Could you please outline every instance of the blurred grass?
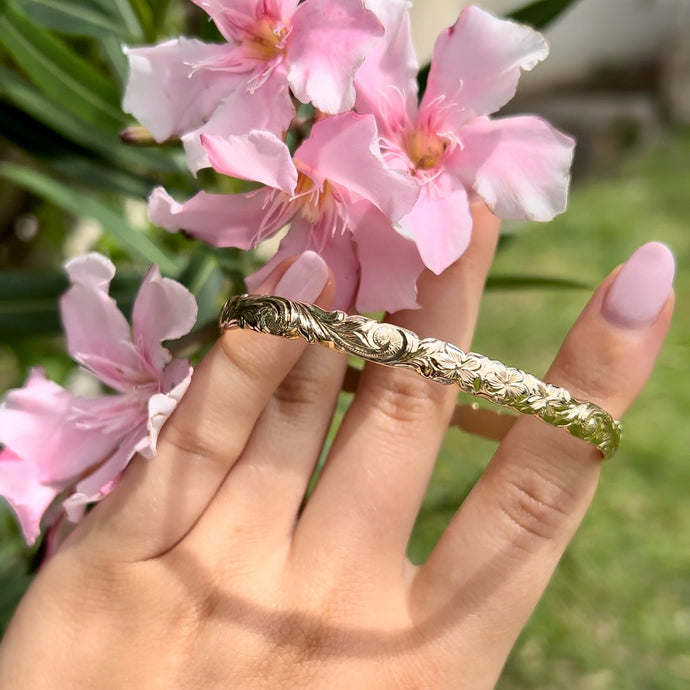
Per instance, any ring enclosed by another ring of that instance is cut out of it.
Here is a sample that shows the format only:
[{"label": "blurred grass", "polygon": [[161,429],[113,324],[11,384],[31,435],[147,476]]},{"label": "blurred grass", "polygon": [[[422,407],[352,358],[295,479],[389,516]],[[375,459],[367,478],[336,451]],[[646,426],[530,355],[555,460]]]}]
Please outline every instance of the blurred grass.
[{"label": "blurred grass", "polygon": [[[690,686],[690,502],[686,499],[690,485],[690,426],[687,419],[690,403],[687,372],[690,353],[690,247],[690,129],[666,135],[653,149],[628,160],[615,177],[581,184],[574,189],[568,212],[547,226],[525,226],[499,256],[493,269],[498,273],[527,272],[582,279],[595,284],[646,240],[658,239],[673,247],[678,261],[676,318],[651,383],[625,420],[625,439],[621,451],[604,469],[602,482],[590,513],[563,560],[545,596],[518,643],[498,686],[503,690],[580,689],[674,690]],[[580,290],[496,291],[486,295],[474,349],[541,375],[590,294]],[[409,549],[412,558],[420,562],[426,555],[490,457],[494,444],[450,431],[446,440]],[[0,630],[4,625],[28,581],[21,568],[21,545],[14,522],[0,505]]]},{"label": "blurred grass", "polygon": [[[625,419],[623,446],[616,457],[606,464],[593,506],[560,565],[544,597],[513,652],[498,687],[502,690],[582,689],[671,690],[690,688],[690,443],[688,366],[690,362],[690,179],[690,129],[666,135],[652,150],[631,157],[614,177],[584,183],[574,188],[568,211],[547,226],[527,225],[498,257],[493,270],[506,273],[520,269],[546,275],[576,277],[597,284],[615,266],[625,260],[640,244],[653,239],[669,244],[677,256],[676,311],[671,331],[649,385]],[[486,295],[473,349],[541,375],[589,296],[589,291],[495,291]],[[423,560],[491,455],[494,444],[466,437],[454,430],[448,433],[409,551],[414,560]]]}]

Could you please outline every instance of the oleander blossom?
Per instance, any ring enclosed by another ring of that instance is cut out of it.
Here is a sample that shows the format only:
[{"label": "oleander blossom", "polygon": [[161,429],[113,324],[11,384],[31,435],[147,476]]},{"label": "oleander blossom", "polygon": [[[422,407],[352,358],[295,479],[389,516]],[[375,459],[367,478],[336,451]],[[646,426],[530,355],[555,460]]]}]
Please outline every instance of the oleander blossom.
[{"label": "oleander blossom", "polygon": [[[216,246],[250,249],[289,225],[276,255],[261,270],[246,279],[250,291],[284,258],[310,249],[319,253],[333,269],[338,287],[334,307],[364,311],[416,309],[416,283],[424,266],[439,274],[460,257],[469,244],[472,229],[471,202],[481,198],[498,217],[548,220],[565,209],[574,141],[534,115],[496,119],[488,117],[513,97],[522,70],[532,69],[548,52],[543,38],[531,28],[497,18],[472,6],[463,9],[455,25],[442,33],[436,44],[425,93],[418,105],[417,82],[418,65],[412,46],[406,0],[365,0],[386,32],[372,48],[354,77],[354,111],[330,115],[317,111],[312,121],[300,123],[291,136],[243,110],[235,91],[194,134],[199,141],[186,149],[194,168],[208,164],[219,173],[265,185],[247,194],[224,195],[201,192],[183,203],[173,200],[163,188],[155,189],[149,200],[150,221],[172,232],[180,230]],[[318,41],[309,52],[316,64],[320,50],[327,64],[333,47]],[[234,130],[226,126],[228,114],[246,121]],[[278,77],[279,65],[267,76],[261,90]],[[316,9],[316,0],[305,0],[294,13],[309,5]],[[301,141],[292,155],[286,142]]]},{"label": "oleander blossom", "polygon": [[383,32],[380,22],[361,0],[307,0],[298,4],[297,0],[192,0],[208,13],[225,39],[226,44],[207,44],[195,39],[178,38],[157,45],[124,49],[129,59],[130,72],[122,108],[132,114],[160,141],[181,135],[192,171],[208,165],[199,144],[201,134],[234,135],[248,134],[252,129],[262,129],[280,135],[289,125],[295,113],[290,92],[302,103],[311,103],[323,113],[336,114],[352,109],[355,97],[353,78],[366,53]]},{"label": "oleander blossom", "polygon": [[391,168],[405,170],[421,184],[421,193],[413,211],[396,223],[397,231],[415,242],[425,265],[438,274],[460,257],[469,244],[472,226],[470,203],[473,197],[480,197],[496,215],[504,219],[529,219],[546,222],[565,209],[574,141],[538,117],[523,116],[494,119],[488,118],[514,96],[521,70],[530,70],[549,54],[542,36],[529,27],[499,19],[471,5],[462,10],[456,24],[440,34],[436,43],[424,96],[417,106],[417,64],[411,42],[407,4],[404,0],[368,0],[368,6],[378,15],[386,30],[385,37],[370,53],[356,77],[356,111],[376,116],[384,159]]},{"label": "oleander blossom", "polygon": [[[116,267],[102,255],[93,253],[68,261],[66,268],[72,286],[62,297],[60,307],[69,353],[83,367],[115,392],[95,398],[80,398],[46,378],[42,369],[33,369],[24,388],[9,391],[0,408],[0,441],[5,446],[0,453],[0,493],[15,511],[28,544],[34,542],[43,526],[56,523],[65,511],[72,522],[81,518],[87,504],[101,499],[115,487],[123,470],[137,452],[148,458],[155,456],[158,434],[188,387],[193,369],[187,360],[175,359],[160,341],[178,338],[188,332],[196,322],[196,301],[183,285],[162,276],[154,265],[145,276],[133,306],[132,328],[107,292]],[[48,509],[54,503],[60,503],[62,509]]]},{"label": "oleander blossom", "polygon": [[178,203],[162,188],[155,189],[149,200],[149,218],[156,224],[172,232],[183,229],[193,236],[219,247],[231,246],[248,250],[273,235],[290,222],[290,228],[275,256],[260,270],[246,279],[249,290],[254,289],[275,266],[286,257],[309,250],[318,252],[330,266],[336,278],[335,308],[349,309],[354,304],[361,311],[385,308],[391,311],[416,304],[416,281],[423,267],[414,243],[392,231],[391,223],[407,214],[413,207],[419,193],[419,184],[405,172],[387,168],[377,146],[378,134],[373,116],[350,112],[323,119],[315,123],[309,136],[291,156],[287,146],[275,136],[265,132],[255,132],[247,138],[203,136],[202,141],[213,168],[222,174],[262,182],[265,186],[252,192],[225,195],[200,192],[184,203]]}]

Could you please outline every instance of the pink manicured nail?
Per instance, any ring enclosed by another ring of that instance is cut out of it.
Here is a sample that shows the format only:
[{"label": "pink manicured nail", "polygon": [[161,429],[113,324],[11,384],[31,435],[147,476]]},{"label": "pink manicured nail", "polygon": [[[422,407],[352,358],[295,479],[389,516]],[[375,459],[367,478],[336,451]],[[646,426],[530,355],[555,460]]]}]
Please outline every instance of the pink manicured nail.
[{"label": "pink manicured nail", "polygon": [[669,248],[658,242],[650,242],[637,249],[624,265],[614,280],[605,297],[602,308],[602,312],[606,320],[616,325],[628,328],[635,328],[651,323],[657,316],[663,307],[671,292],[674,274],[674,258]]},{"label": "pink manicured nail", "polygon": [[329,276],[329,270],[325,261],[316,253],[312,251],[306,251],[297,258],[286,271],[274,289],[274,294],[296,301],[309,302],[314,302],[324,289]]}]

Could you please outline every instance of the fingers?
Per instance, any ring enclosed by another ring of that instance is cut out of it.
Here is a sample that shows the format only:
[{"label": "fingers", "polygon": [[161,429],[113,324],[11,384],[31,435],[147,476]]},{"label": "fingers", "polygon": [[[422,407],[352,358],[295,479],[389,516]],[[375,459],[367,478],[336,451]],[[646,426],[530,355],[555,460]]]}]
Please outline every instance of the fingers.
[{"label": "fingers", "polygon": [[[139,457],[130,464],[117,490],[94,510],[88,525],[104,548],[109,549],[115,544],[117,557],[134,560],[157,555],[170,548],[182,538],[202,514],[244,448],[258,418],[276,388],[298,359],[305,348],[305,343],[238,330],[224,333],[216,344],[195,370],[189,389],[162,431],[158,443],[158,455],[150,461]],[[294,260],[287,260],[276,269],[259,290],[312,302],[320,298],[325,307],[331,302],[334,287],[326,264],[314,252],[307,252]]]},{"label": "fingers", "polygon": [[[361,554],[363,559],[374,557],[400,570],[407,542],[455,402],[457,390],[429,382],[411,372],[371,365],[365,368],[355,397],[337,435],[322,474],[297,527],[293,549],[313,549],[314,544],[328,540],[327,549],[349,547],[350,552]],[[389,320],[413,330],[423,337],[438,337],[466,347],[470,342],[486,275],[493,256],[498,232],[498,220],[483,207],[477,207],[475,213],[472,243],[462,258],[440,276],[425,272],[419,280],[418,300],[422,309],[394,314]]]},{"label": "fingers", "polygon": [[346,356],[320,347],[307,347],[296,364],[275,391],[256,424],[251,437],[242,455],[226,478],[201,519],[189,535],[197,550],[211,552],[216,560],[223,560],[228,554],[227,534],[231,531],[236,538],[231,548],[230,559],[236,560],[237,540],[244,537],[246,545],[260,561],[263,554],[275,552],[290,541],[299,509],[322,450],[338,398],[347,361]]},{"label": "fingers", "polygon": [[[514,425],[481,478],[449,526],[426,564],[419,570],[413,589],[414,607],[431,628],[451,616],[457,636],[477,633],[494,655],[503,660],[546,586],[558,561],[584,515],[596,487],[602,460],[600,453],[591,446],[534,418],[522,418]],[[593,401],[619,418],[640,392],[651,371],[669,325],[672,307],[673,258],[665,246],[653,242],[639,249],[621,270],[613,273],[596,292],[568,336],[545,379],[566,388],[577,398]]]}]

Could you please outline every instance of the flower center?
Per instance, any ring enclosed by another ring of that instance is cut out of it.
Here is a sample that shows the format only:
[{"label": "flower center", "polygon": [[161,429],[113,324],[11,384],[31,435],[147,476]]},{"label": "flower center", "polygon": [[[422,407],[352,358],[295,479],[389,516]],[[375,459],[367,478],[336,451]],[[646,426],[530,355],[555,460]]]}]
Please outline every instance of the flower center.
[{"label": "flower center", "polygon": [[448,140],[428,131],[415,128],[404,136],[403,141],[406,152],[416,171],[417,170],[429,170],[435,168],[441,160],[449,144]]},{"label": "flower center", "polygon": [[281,22],[277,22],[266,17],[256,20],[251,30],[251,34],[242,41],[247,56],[262,61],[270,61],[284,53],[285,47],[285,42],[290,31],[288,26]]},{"label": "flower center", "polygon": [[334,189],[327,179],[323,183],[322,189],[319,190],[312,179],[304,173],[299,172],[297,184],[293,198],[299,205],[301,214],[309,223],[316,224],[326,215],[330,215],[337,214],[337,200],[334,194]]}]

